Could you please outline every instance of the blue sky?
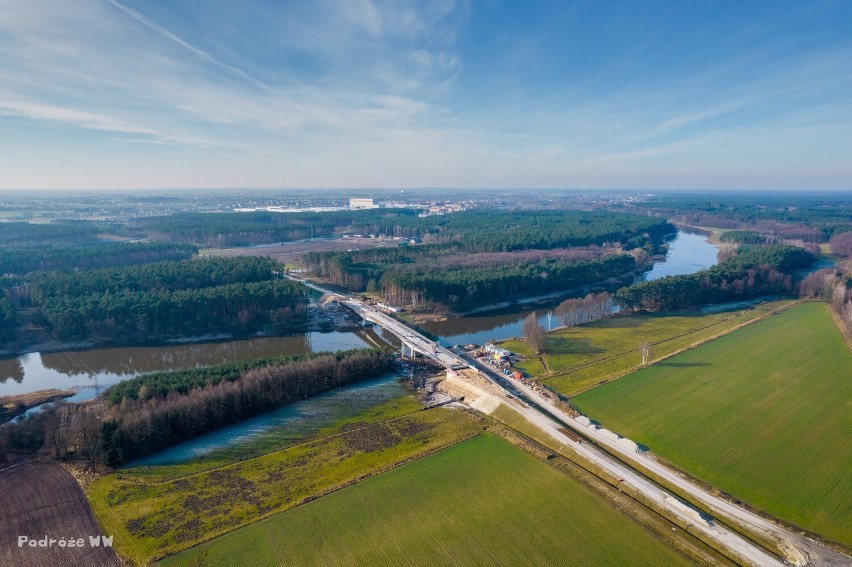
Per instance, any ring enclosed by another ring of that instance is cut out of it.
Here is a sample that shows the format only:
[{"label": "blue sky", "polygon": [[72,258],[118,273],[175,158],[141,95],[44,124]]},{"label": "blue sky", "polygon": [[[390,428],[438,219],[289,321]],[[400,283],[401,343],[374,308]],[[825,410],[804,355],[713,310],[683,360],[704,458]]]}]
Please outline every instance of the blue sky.
[{"label": "blue sky", "polygon": [[852,1],[718,1],[433,1],[329,0],[279,1],[0,0],[0,189],[79,188],[312,187],[737,188],[852,188]]}]

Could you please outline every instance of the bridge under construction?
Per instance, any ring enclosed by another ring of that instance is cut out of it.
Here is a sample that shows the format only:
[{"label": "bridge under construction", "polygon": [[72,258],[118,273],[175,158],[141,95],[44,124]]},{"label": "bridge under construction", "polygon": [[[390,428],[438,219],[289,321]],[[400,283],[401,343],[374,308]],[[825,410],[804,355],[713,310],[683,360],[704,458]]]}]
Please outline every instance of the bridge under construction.
[{"label": "bridge under construction", "polygon": [[[678,520],[687,530],[691,528],[700,532],[704,541],[712,541],[714,547],[739,564],[766,565],[848,565],[848,557],[726,500],[672,471],[643,454],[637,453],[635,444],[626,447],[623,439],[612,439],[596,427],[591,428],[585,423],[565,413],[560,406],[529,384],[512,382],[487,367],[481,369],[461,357],[365,302],[323,288],[309,281],[288,275],[287,277],[329,296],[357,314],[365,325],[372,324],[397,337],[412,356],[419,354],[432,360],[448,369],[447,382],[456,384],[472,397],[471,407],[489,414],[501,405],[506,405],[516,412],[530,425],[562,445],[557,452],[564,450],[573,452],[618,478],[620,485],[629,486],[658,509]],[[777,543],[785,556],[783,560],[761,545],[715,520],[710,513]],[[696,507],[684,504],[667,492],[672,487],[690,496]],[[580,435],[594,443],[577,443]],[[639,471],[651,471],[654,476],[652,480]]]},{"label": "bridge under construction", "polygon": [[327,289],[307,280],[287,275],[289,279],[299,282],[325,295],[350,309],[360,317],[363,323],[374,325],[395,336],[401,341],[404,353],[414,358],[419,354],[434,361],[450,370],[460,370],[469,366],[466,361],[449,350],[412,329],[403,323],[389,316],[378,309],[364,302],[352,297],[343,295]]}]

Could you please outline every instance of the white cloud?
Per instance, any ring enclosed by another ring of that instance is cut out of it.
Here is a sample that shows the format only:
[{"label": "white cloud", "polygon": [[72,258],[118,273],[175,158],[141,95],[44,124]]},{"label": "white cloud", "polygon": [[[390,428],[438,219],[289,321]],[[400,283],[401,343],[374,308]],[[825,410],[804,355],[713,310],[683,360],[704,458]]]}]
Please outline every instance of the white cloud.
[{"label": "white cloud", "polygon": [[[772,151],[804,170],[807,161],[792,152],[833,155],[849,140],[850,110],[832,92],[852,92],[847,52],[837,49],[782,58],[760,48],[695,69],[671,82],[625,82],[592,93],[580,74],[568,85],[549,91],[550,78],[513,83],[510,76],[489,92],[477,93],[464,76],[476,62],[470,36],[456,43],[466,19],[475,17],[475,6],[451,0],[322,0],[250,4],[224,2],[217,11],[191,4],[175,18],[173,4],[124,0],[28,1],[0,0],[0,150],[4,171],[18,166],[18,179],[47,173],[17,165],[27,158],[3,129],[4,115],[103,133],[99,152],[75,145],[68,128],[50,144],[59,155],[62,142],[92,172],[108,160],[110,148],[126,162],[106,184],[120,185],[122,172],[135,170],[125,183],[156,185],[172,174],[177,182],[208,178],[206,183],[272,185],[499,185],[577,186],[586,183],[624,182],[632,171],[646,179],[662,179],[661,163],[670,171],[705,174],[712,157],[714,168],[736,152],[776,165]],[[539,57],[536,41],[506,37],[507,44],[530,44],[529,58]],[[491,54],[496,58],[510,56],[511,48]],[[192,155],[194,161],[177,161],[177,155]],[[729,125],[735,112],[738,128]]]},{"label": "white cloud", "polygon": [[78,126],[86,129],[154,136],[163,136],[157,130],[120,121],[107,116],[54,106],[11,101],[0,101],[0,115],[25,117],[36,120],[43,120],[61,122]]},{"label": "white cloud", "polygon": [[686,115],[682,115],[671,118],[660,124],[652,131],[656,134],[659,134],[678,129],[694,124],[714,119],[742,109],[750,104],[749,100],[742,99],[725,104],[706,109],[702,111]]},{"label": "white cloud", "polygon": [[213,64],[241,78],[245,79],[258,86],[265,89],[274,90],[269,85],[249,75],[240,68],[221,62],[205,51],[196,47],[185,41],[177,35],[150,20],[135,10],[125,6],[116,0],[108,0],[111,4],[125,13],[138,22],[148,27],[172,41],[178,45],[188,50],[203,60]]}]

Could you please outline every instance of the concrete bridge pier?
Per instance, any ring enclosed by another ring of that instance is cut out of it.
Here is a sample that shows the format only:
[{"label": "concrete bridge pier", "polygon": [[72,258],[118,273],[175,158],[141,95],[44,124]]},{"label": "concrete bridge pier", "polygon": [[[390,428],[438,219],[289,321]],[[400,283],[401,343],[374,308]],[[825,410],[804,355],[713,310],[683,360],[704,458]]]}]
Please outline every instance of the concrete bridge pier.
[{"label": "concrete bridge pier", "polygon": [[417,351],[405,343],[403,342],[400,348],[400,351],[403,358],[407,358],[414,359],[417,357]]}]

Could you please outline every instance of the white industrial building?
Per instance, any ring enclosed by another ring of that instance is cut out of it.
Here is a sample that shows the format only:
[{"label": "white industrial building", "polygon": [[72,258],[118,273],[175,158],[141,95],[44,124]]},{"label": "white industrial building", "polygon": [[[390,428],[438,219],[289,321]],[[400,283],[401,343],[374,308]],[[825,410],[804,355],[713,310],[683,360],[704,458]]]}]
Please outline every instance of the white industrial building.
[{"label": "white industrial building", "polygon": [[378,205],[375,204],[373,198],[350,198],[349,203],[350,209],[367,209],[378,208]]}]

